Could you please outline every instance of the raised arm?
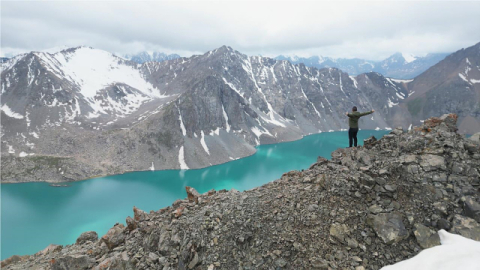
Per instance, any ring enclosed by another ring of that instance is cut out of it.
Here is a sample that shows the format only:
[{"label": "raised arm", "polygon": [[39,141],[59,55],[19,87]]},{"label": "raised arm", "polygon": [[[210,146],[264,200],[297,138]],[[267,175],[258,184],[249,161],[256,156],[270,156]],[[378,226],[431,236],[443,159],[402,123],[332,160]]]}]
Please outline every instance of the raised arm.
[{"label": "raised arm", "polygon": [[373,110],[369,112],[360,113],[360,116],[363,116],[371,114],[375,111]]}]

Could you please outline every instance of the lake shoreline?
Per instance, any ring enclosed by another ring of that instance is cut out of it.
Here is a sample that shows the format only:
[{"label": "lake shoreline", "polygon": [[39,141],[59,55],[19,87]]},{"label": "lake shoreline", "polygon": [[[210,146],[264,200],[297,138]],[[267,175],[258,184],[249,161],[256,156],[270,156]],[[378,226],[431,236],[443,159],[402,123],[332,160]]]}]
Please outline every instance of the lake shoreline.
[{"label": "lake shoreline", "polygon": [[[63,184],[65,184],[89,180],[106,177],[115,175],[119,175],[138,172],[142,172],[153,171],[148,169],[146,170],[126,170],[119,173],[109,174],[93,175],[85,178],[79,179],[74,179],[66,181],[47,180],[41,181],[14,181],[8,180],[4,181],[2,178],[1,184],[12,184],[35,183]],[[224,164],[230,162],[246,158],[256,154],[259,146],[268,145],[274,145],[293,142],[301,140],[307,137],[324,133],[332,133],[329,131],[324,132],[314,133],[305,135],[300,138],[296,140],[278,142],[274,143],[268,143],[262,144],[255,146],[255,151],[250,155],[239,157],[233,160],[230,160],[223,162],[203,167],[189,169],[184,171],[199,170],[208,168]],[[392,131],[390,129],[384,129],[374,130],[366,129],[362,131]],[[178,169],[163,169],[161,170],[152,170],[154,171],[182,171]],[[349,132],[344,130],[332,131],[335,132]],[[349,145],[348,144],[347,138],[345,145]],[[43,157],[42,155],[38,157]]]}]

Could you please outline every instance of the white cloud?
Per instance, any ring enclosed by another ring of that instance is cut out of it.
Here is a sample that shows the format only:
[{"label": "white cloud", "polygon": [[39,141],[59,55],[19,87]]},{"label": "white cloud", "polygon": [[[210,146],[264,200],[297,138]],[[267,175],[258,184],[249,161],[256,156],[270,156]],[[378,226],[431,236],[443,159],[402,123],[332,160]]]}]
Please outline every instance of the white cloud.
[{"label": "white cloud", "polygon": [[62,2],[53,1],[49,2],[2,2],[1,16],[2,30],[2,54],[15,54],[19,52],[86,45],[121,54],[138,52],[144,50],[177,53],[186,56],[193,53],[201,53],[227,44],[242,53],[275,56],[279,54],[320,55],[335,57],[356,57],[377,60],[385,58],[398,51],[421,55],[430,52],[450,52],[473,45],[480,41],[480,2],[300,2],[296,1],[286,2],[267,1],[263,2],[205,1],[155,2],[84,2],[76,1]]}]

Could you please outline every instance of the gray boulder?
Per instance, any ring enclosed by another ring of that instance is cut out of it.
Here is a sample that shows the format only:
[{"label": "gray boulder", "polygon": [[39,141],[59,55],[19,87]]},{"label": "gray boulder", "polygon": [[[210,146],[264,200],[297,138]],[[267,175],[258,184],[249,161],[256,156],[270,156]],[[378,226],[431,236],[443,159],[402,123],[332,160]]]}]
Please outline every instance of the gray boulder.
[{"label": "gray boulder", "polygon": [[79,269],[77,270],[84,269],[91,269],[92,267],[95,263],[95,259],[90,257],[86,255],[71,255],[73,256],[69,256],[63,257],[53,260],[52,266],[52,270],[58,270]]},{"label": "gray boulder", "polygon": [[80,245],[89,241],[94,242],[98,240],[98,234],[94,231],[83,232],[77,239],[76,242],[77,245]]},{"label": "gray boulder", "polygon": [[389,244],[397,243],[408,237],[408,233],[403,223],[402,218],[399,214],[393,213],[383,213],[376,215],[369,215],[367,218],[367,224],[372,227],[379,238],[381,238],[384,243]]},{"label": "gray boulder", "polygon": [[472,240],[480,241],[480,224],[473,219],[459,215],[455,215],[453,220],[452,222],[453,224],[451,232],[454,233],[459,234],[467,238],[474,239]]},{"label": "gray boulder", "polygon": [[445,160],[444,157],[435,155],[428,154],[426,155],[422,155],[420,164],[423,168],[426,171],[430,171],[438,169],[446,170],[445,164]]},{"label": "gray boulder", "polygon": [[480,222],[480,205],[473,197],[469,196],[467,196],[464,201],[464,208],[465,214],[466,216],[476,220],[478,222]]},{"label": "gray boulder", "polygon": [[424,249],[426,249],[435,246],[440,245],[440,239],[437,233],[436,232],[421,224],[415,224],[414,234],[417,241],[420,246]]},{"label": "gray boulder", "polygon": [[103,236],[101,240],[105,243],[110,250],[118,246],[123,243],[124,243],[125,239],[126,235],[125,237],[124,230],[125,228],[123,224],[118,224],[118,223],[113,227]]},{"label": "gray boulder", "polygon": [[344,224],[339,224],[335,223],[330,226],[330,231],[329,229],[330,234],[333,238],[341,242],[345,242],[345,238],[350,232],[349,228]]}]

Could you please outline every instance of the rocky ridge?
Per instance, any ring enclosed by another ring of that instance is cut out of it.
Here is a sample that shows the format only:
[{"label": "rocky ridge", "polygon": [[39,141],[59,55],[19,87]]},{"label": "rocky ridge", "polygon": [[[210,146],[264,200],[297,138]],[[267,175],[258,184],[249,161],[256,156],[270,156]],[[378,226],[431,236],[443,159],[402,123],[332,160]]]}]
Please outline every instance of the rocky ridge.
[{"label": "rocky ridge", "polygon": [[32,256],[14,256],[2,262],[2,269],[258,269],[376,269],[412,257],[423,249],[438,245],[439,241],[436,230],[443,229],[480,242],[480,142],[477,135],[470,140],[456,133],[457,115],[452,114],[426,120],[422,126],[406,132],[399,127],[377,141],[373,136],[365,141],[363,147],[334,150],[331,161],[320,157],[308,170],[287,172],[279,179],[260,187],[243,192],[222,190],[199,194],[193,188],[187,187],[188,198],[175,201],[171,206],[148,213],[133,207],[134,216],[126,218],[126,226],[118,223],[99,239],[95,232],[84,233],[78,239],[76,244],[65,246],[52,245]]},{"label": "rocky ridge", "polygon": [[412,79],[420,74],[446,57],[449,53],[432,53],[422,57],[415,56],[408,54],[396,53],[381,61],[373,61],[355,58],[351,59],[314,56],[308,58],[296,57],[286,57],[281,55],[276,57],[277,60],[287,60],[295,64],[303,63],[307,66],[319,68],[319,69],[333,67],[338,68],[354,76],[364,73],[371,72],[378,72],[384,76],[399,79]]}]

